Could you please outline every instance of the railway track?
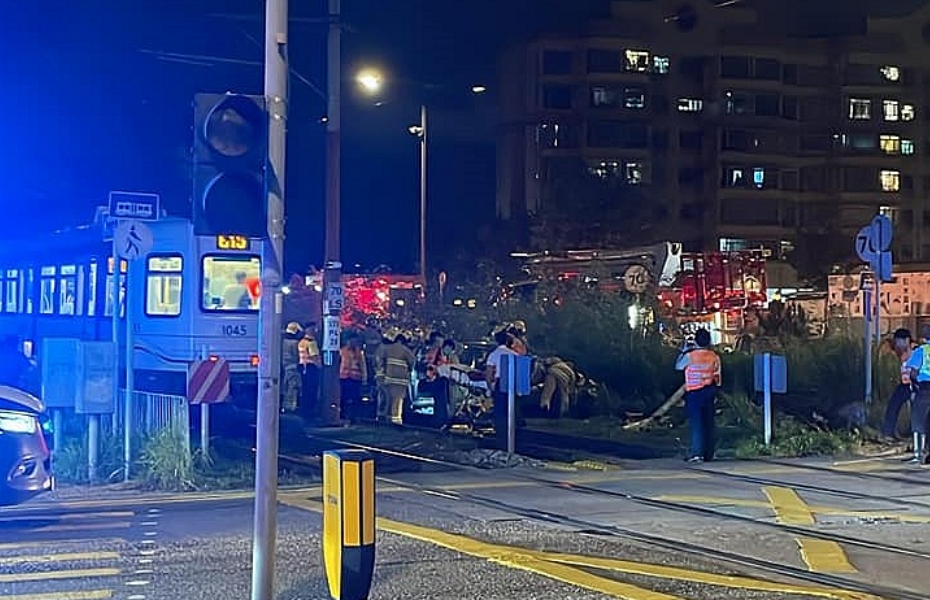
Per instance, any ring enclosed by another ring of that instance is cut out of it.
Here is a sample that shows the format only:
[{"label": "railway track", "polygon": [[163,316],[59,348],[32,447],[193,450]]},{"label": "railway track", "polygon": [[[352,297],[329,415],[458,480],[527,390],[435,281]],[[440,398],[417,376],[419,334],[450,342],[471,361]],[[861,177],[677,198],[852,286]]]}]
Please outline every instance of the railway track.
[{"label": "railway track", "polygon": [[[925,600],[927,594],[918,594],[908,590],[866,583],[845,576],[817,573],[748,555],[727,551],[708,545],[673,540],[631,528],[600,523],[558,512],[536,509],[474,493],[437,486],[412,483],[384,474],[389,472],[432,471],[467,471],[487,473],[487,469],[414,454],[326,437],[309,435],[310,439],[320,446],[363,449],[375,456],[380,481],[399,488],[471,503],[521,517],[575,529],[579,532],[617,537],[677,552],[685,552],[774,575],[788,576],[800,581],[876,595],[889,600]],[[828,541],[865,550],[930,562],[930,553],[903,547],[818,530],[807,527],[774,522],[719,510],[586,485],[561,482],[528,473],[510,471],[507,476],[516,481],[528,482],[545,488],[552,493],[577,493],[602,496],[673,512],[729,521],[804,537]],[[286,454],[281,459],[287,463],[320,470],[320,461]]]}]

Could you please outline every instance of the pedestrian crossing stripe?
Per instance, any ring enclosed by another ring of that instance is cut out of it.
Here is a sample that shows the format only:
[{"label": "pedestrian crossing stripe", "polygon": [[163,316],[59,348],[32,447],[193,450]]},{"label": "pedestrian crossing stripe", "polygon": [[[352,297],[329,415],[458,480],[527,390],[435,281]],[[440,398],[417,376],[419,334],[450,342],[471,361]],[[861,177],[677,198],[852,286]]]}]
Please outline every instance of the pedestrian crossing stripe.
[{"label": "pedestrian crossing stripe", "polygon": [[88,561],[115,560],[120,558],[120,554],[116,552],[74,552],[72,553],[67,553],[44,555],[20,555],[4,557],[0,556],[0,565],[33,564],[56,562],[71,562]]},{"label": "pedestrian crossing stripe", "polygon": [[[71,579],[83,579],[99,577],[109,577],[118,576],[122,570],[115,568],[88,568],[86,569],[80,569],[49,571],[26,572],[7,574],[0,574],[0,584],[5,583],[14,583]],[[4,600],[4,597],[0,596],[0,600]]]},{"label": "pedestrian crossing stripe", "polygon": [[0,600],[107,600],[113,597],[113,590],[102,589],[100,590],[74,591],[66,592],[49,592],[37,594],[0,595]]}]

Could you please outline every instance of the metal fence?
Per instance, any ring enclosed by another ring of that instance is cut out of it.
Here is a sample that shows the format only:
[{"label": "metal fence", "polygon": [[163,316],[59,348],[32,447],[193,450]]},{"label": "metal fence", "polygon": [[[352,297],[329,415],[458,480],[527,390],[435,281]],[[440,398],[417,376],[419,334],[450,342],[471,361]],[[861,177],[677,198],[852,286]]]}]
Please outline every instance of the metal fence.
[{"label": "metal fence", "polygon": [[[173,429],[183,435],[187,448],[190,448],[190,434],[189,405],[186,397],[180,396],[142,392],[133,392],[131,407],[132,412],[130,426],[133,434],[146,436],[154,434],[167,429]],[[124,425],[125,390],[121,389],[115,412],[104,426],[112,434],[122,434]]]}]

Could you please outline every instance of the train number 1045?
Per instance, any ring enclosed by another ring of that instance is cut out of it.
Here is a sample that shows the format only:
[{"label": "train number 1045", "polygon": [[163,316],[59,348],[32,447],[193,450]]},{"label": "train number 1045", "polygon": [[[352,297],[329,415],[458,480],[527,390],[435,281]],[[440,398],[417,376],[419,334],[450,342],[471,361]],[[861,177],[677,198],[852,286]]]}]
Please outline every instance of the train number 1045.
[{"label": "train number 1045", "polygon": [[229,337],[244,337],[248,335],[248,328],[244,325],[223,325],[222,328],[223,335]]}]

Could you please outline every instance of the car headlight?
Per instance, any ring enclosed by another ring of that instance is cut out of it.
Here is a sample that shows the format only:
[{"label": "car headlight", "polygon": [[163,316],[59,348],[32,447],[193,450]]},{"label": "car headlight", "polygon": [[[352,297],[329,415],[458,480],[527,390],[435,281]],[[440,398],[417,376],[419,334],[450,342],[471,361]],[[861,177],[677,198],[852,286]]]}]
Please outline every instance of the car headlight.
[{"label": "car headlight", "polygon": [[0,432],[27,434],[31,434],[37,432],[37,422],[34,415],[22,413],[6,411],[0,411]]}]

